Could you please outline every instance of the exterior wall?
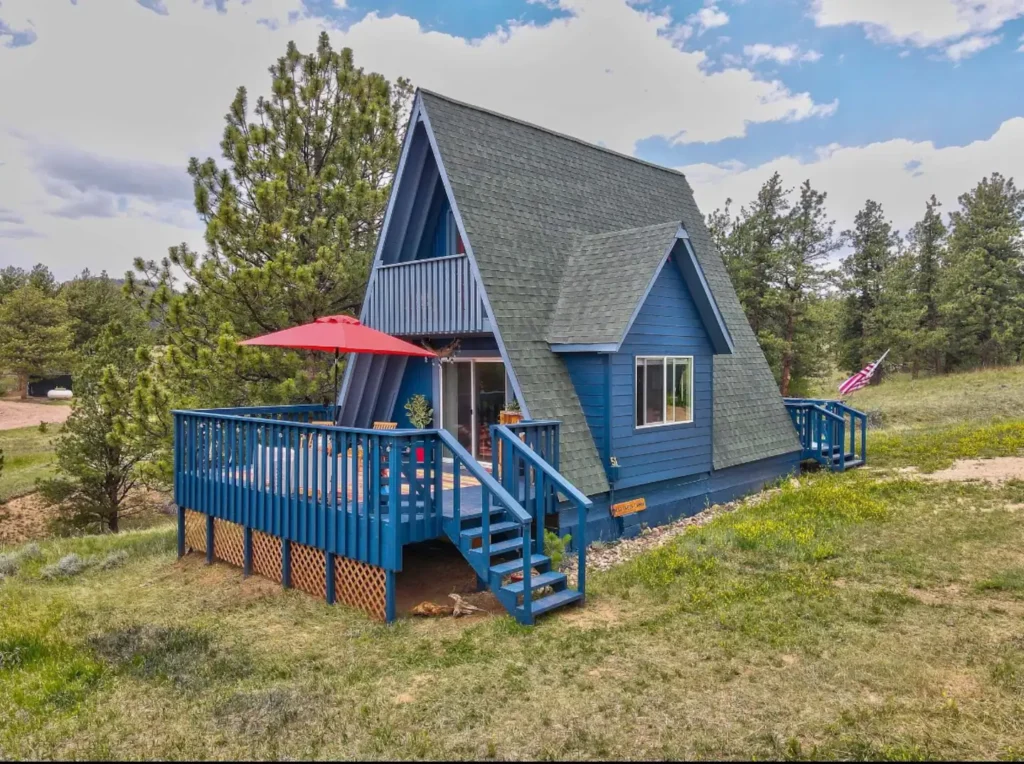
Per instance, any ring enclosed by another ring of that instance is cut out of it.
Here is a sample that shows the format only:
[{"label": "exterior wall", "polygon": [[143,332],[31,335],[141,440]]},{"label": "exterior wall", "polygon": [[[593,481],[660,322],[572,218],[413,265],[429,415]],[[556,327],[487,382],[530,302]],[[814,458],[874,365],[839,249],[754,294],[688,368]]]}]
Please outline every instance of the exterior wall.
[{"label": "exterior wall", "polygon": [[605,354],[589,353],[571,353],[563,356],[567,368],[584,412],[592,436],[607,472],[609,451],[607,426],[608,372],[609,355]]},{"label": "exterior wall", "polygon": [[[677,519],[694,515],[709,505],[724,503],[757,491],[766,485],[788,474],[799,474],[801,455],[797,452],[726,469],[647,485],[592,497],[594,504],[588,516],[586,535],[587,542],[633,537],[639,533],[643,525],[656,527]],[[621,518],[612,517],[609,505],[643,497],[647,509]],[[577,514],[573,507],[564,507],[559,510],[559,533],[577,535]]]},{"label": "exterior wall", "polygon": [[421,394],[426,397],[437,416],[438,408],[434,401],[434,383],[436,363],[428,359],[411,358],[406,361],[404,372],[395,402],[391,420],[397,422],[398,429],[414,428],[409,421],[405,406],[406,402],[414,395]]},{"label": "exterior wall", "polygon": [[[614,488],[620,489],[710,472],[712,465],[712,347],[694,303],[675,263],[671,260],[662,270],[639,312],[619,351],[611,357],[612,455],[617,457],[621,468]],[[638,355],[694,356],[693,423],[637,429],[635,425],[635,360]]]}]

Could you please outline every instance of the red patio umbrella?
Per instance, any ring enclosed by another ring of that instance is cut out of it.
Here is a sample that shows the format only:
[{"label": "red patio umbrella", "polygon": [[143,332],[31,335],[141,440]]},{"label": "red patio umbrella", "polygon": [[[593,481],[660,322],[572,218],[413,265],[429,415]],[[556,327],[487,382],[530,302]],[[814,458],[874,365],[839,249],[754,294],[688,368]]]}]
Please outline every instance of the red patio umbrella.
[{"label": "red patio umbrella", "polygon": [[362,324],[357,319],[342,315],[320,317],[310,323],[242,341],[241,345],[252,345],[335,352],[335,405],[338,397],[337,360],[339,353],[343,352],[423,357],[437,357],[436,353]]}]

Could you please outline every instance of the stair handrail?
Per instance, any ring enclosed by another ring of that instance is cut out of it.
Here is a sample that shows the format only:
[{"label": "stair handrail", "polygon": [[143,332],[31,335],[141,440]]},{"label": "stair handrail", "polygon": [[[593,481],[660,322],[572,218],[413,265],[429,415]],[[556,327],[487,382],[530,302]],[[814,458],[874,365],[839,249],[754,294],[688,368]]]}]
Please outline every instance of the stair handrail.
[{"label": "stair handrail", "polygon": [[[502,436],[503,441],[544,474],[546,479],[551,481],[556,490],[564,495],[577,506],[578,519],[577,540],[578,563],[577,570],[577,589],[581,597],[585,599],[586,524],[587,515],[592,506],[592,501],[543,458],[525,444],[506,425],[497,425],[492,429]],[[529,592],[529,583],[525,573],[530,565],[524,563],[524,581],[525,591]],[[524,602],[529,604],[529,597],[525,597]]]},{"label": "stair handrail", "polygon": [[[500,502],[520,525],[523,536],[523,580],[524,590],[528,595],[531,591],[531,567],[532,555],[531,532],[532,518],[514,497],[501,485],[499,481],[476,460],[448,430],[439,429],[435,431],[440,440],[453,454],[454,490],[457,497],[459,489],[459,475],[461,468],[460,462],[465,465],[470,474],[481,483],[481,533],[482,542],[481,553],[484,561],[489,565],[490,559],[490,509],[488,505],[488,491]],[[461,519],[459,501],[453,498],[453,521],[457,534],[461,526]],[[523,602],[528,619],[531,615],[532,607],[530,597],[526,596]]]}]

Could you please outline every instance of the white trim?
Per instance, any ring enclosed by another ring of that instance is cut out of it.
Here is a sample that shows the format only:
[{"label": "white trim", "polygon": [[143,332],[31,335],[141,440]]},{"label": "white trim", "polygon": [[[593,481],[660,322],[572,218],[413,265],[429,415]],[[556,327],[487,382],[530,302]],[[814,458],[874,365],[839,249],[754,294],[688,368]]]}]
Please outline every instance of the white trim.
[{"label": "white trim", "polygon": [[[693,355],[635,355],[634,360],[634,405],[633,410],[634,430],[642,430],[679,425],[693,424],[695,420],[694,370],[695,362]],[[689,408],[689,419],[680,421],[676,420],[642,424],[637,424],[636,407],[638,394],[636,370],[643,360],[645,370],[642,409],[646,419],[647,405],[647,379],[646,364],[648,360],[660,361],[663,369],[663,394],[662,407],[663,417],[667,417],[667,406],[666,399],[669,391],[668,366],[668,361],[683,360],[688,360],[689,377],[688,382],[690,403]]]}]

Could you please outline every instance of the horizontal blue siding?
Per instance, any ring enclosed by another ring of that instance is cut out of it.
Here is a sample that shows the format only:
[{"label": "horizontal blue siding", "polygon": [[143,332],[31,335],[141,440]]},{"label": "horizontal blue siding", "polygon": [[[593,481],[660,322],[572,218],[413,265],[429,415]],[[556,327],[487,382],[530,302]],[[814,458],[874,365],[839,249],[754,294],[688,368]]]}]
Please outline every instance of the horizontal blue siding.
[{"label": "horizontal blue siding", "polygon": [[[670,260],[663,268],[639,312],[618,353],[612,355],[612,453],[619,461],[620,471],[616,489],[623,489],[711,472],[712,465],[712,377],[713,349],[697,309],[676,264]],[[666,356],[694,356],[694,387],[693,394],[694,422],[641,429],[635,428],[635,358],[643,355]]]}]

